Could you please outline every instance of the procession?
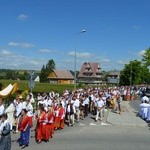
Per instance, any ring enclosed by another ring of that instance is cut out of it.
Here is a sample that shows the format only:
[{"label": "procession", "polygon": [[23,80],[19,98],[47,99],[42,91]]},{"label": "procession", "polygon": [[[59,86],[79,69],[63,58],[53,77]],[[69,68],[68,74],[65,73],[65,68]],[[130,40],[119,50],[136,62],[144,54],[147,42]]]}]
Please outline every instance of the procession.
[{"label": "procession", "polygon": [[128,100],[133,100],[138,98],[142,101],[139,107],[139,116],[145,120],[150,121],[150,108],[149,99],[146,95],[142,95],[139,97],[139,93],[145,90],[146,87],[134,88],[130,89],[130,93],[129,95],[128,87],[110,87],[106,88],[96,87],[91,88],[83,89],[77,89],[72,91],[66,90],[61,94],[51,91],[48,93],[40,93],[35,97],[29,90],[27,97],[24,99],[21,94],[16,95],[16,99],[12,100],[7,108],[4,107],[4,102],[2,97],[0,97],[0,132],[0,150],[11,150],[11,144],[15,144],[11,140],[11,134],[17,134],[18,138],[16,142],[21,149],[30,146],[31,135],[31,131],[36,133],[35,134],[34,140],[39,144],[42,142],[48,143],[55,136],[55,132],[64,129],[62,128],[72,127],[80,122],[80,120],[84,120],[91,113],[94,117],[95,122],[103,120],[104,113],[109,109],[114,111],[121,115],[122,114],[121,105],[122,101]]}]

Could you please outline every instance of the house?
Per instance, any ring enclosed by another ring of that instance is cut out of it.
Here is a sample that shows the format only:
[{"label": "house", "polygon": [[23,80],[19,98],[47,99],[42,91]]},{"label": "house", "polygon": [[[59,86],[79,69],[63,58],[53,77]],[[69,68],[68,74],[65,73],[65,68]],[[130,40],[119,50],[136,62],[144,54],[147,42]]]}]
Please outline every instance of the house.
[{"label": "house", "polygon": [[78,82],[88,84],[102,84],[102,73],[100,63],[94,62],[85,62],[83,63],[78,76]]},{"label": "house", "polygon": [[115,71],[110,71],[107,79],[108,79],[108,83],[111,84],[117,84],[118,86],[120,79],[120,71],[114,70]]},{"label": "house", "polygon": [[73,84],[74,82],[74,78],[70,71],[64,70],[58,70],[54,69],[53,72],[50,73],[48,77],[50,83],[53,84]]},{"label": "house", "polygon": [[40,77],[38,76],[33,80],[36,82],[40,82]]}]

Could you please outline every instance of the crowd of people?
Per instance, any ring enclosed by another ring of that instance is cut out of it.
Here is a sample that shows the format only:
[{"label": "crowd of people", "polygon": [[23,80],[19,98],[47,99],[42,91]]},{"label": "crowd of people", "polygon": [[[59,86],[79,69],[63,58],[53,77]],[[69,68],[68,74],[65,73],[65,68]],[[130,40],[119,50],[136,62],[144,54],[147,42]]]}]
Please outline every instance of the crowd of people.
[{"label": "crowd of people", "polygon": [[[64,91],[61,95],[58,93],[52,91],[48,93],[39,93],[35,99],[32,93],[29,93],[25,99],[20,95],[17,95],[15,100],[13,100],[11,104],[6,108],[4,106],[2,97],[0,97],[0,147],[4,150],[7,145],[7,149],[8,150],[12,149],[8,147],[11,147],[11,130],[13,134],[20,132],[20,136],[17,141],[22,148],[23,148],[29,145],[31,128],[33,128],[35,132],[35,139],[38,144],[42,142],[48,142],[53,136],[56,130],[62,130],[65,125],[69,127],[73,127],[75,123],[79,123],[81,118],[83,120],[90,113],[95,116],[96,123],[98,120],[103,121],[103,114],[105,109],[110,108],[116,110],[121,116],[121,104],[122,100],[126,100],[130,99],[131,100],[137,97],[137,95],[144,89],[140,88],[118,87],[101,88],[99,87],[95,87],[91,88],[83,89],[79,89],[72,91],[68,90]],[[33,104],[36,103],[38,107],[34,110]]]}]

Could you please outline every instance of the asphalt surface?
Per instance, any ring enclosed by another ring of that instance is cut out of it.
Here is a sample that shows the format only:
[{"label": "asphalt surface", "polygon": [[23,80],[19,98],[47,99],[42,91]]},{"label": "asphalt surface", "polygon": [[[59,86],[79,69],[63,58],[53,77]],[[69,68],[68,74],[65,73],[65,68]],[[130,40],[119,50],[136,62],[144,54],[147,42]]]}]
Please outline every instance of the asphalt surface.
[{"label": "asphalt surface", "polygon": [[[41,144],[37,144],[34,139],[34,132],[31,132],[31,134],[30,145],[24,149],[31,150],[84,150],[121,150],[149,150],[150,148],[150,130],[148,126],[142,127],[138,127],[120,126],[114,125],[107,123],[107,119],[109,112],[108,110],[105,114],[103,121],[94,122],[94,116],[90,115],[82,121],[81,119],[80,122],[75,124],[74,127],[67,127],[67,126],[62,130],[56,131],[53,138],[48,142],[47,143],[43,142]],[[18,134],[12,135],[12,150],[19,150],[20,148],[16,142],[16,141],[19,137],[19,132]],[[138,110],[138,101],[132,101],[128,103],[135,109]]]},{"label": "asphalt surface", "polygon": [[134,101],[130,101],[129,104],[134,110],[139,111],[139,106],[141,102],[140,100],[132,100]]}]

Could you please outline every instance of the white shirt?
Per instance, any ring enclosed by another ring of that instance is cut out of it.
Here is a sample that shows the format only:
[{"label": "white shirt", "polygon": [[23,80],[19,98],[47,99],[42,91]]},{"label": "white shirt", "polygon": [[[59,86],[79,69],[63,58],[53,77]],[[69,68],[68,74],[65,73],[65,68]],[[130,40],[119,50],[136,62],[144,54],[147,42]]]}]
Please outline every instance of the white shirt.
[{"label": "white shirt", "polygon": [[38,96],[37,97],[38,102],[39,101],[42,100],[42,96],[40,95]]},{"label": "white shirt", "polygon": [[88,105],[89,103],[89,98],[87,97],[86,99],[85,97],[84,104],[86,104]]},{"label": "white shirt", "polygon": [[74,104],[75,108],[79,108],[80,104],[79,98],[78,100],[77,98],[74,102]]},{"label": "white shirt", "polygon": [[65,108],[65,103],[63,99],[61,102],[63,108]]},{"label": "white shirt", "polygon": [[[68,113],[70,113],[71,109],[70,110],[70,105],[68,105],[67,110]],[[72,105],[73,109],[73,112],[76,113],[76,111],[74,105]]]},{"label": "white shirt", "polygon": [[33,107],[31,103],[28,103],[27,106],[27,111],[28,111],[27,115],[30,117],[34,116],[33,115]]},{"label": "white shirt", "polygon": [[92,93],[91,96],[91,101],[94,101],[95,97]]},{"label": "white shirt", "polygon": [[104,105],[104,101],[103,100],[99,100],[98,102],[97,100],[97,106],[98,108],[102,108]]},{"label": "white shirt", "polygon": [[5,109],[3,103],[0,107],[0,115],[2,115],[3,114]]},{"label": "white shirt", "polygon": [[48,105],[47,100],[42,100],[38,102],[40,103],[38,104],[42,104],[47,107]]},{"label": "white shirt", "polygon": [[52,106],[52,100],[49,98],[47,101],[47,105]]},{"label": "white shirt", "polygon": [[16,109],[16,116],[18,117],[21,113],[23,106],[24,105],[20,102],[21,103],[17,104]]}]

